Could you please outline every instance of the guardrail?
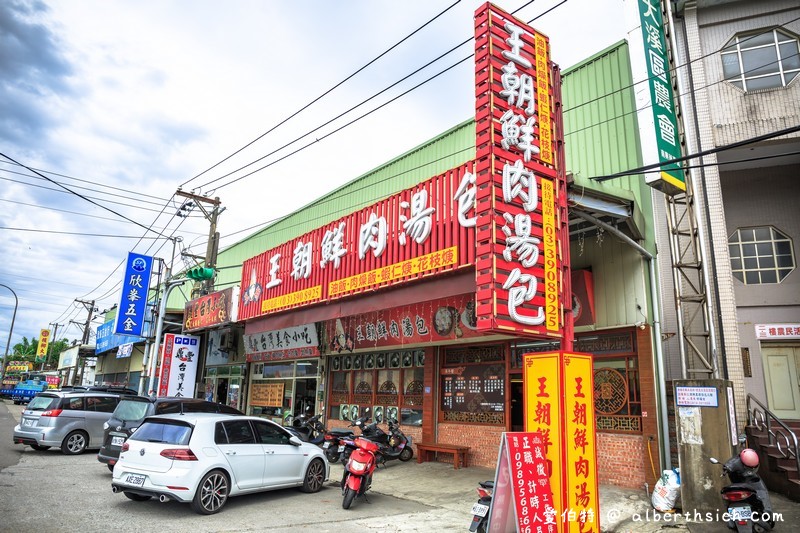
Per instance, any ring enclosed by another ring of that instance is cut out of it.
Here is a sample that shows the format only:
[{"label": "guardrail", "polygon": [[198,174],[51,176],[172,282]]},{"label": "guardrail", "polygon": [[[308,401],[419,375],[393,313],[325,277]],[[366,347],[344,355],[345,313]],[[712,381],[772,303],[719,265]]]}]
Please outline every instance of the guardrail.
[{"label": "guardrail", "polygon": [[[754,426],[761,431],[766,430],[769,437],[769,444],[775,446],[784,459],[794,459],[795,465],[800,475],[800,457],[798,454],[798,440],[796,435],[793,430],[783,422],[762,403],[751,394],[747,393],[747,400],[748,423]],[[755,407],[750,405],[755,403]]]}]

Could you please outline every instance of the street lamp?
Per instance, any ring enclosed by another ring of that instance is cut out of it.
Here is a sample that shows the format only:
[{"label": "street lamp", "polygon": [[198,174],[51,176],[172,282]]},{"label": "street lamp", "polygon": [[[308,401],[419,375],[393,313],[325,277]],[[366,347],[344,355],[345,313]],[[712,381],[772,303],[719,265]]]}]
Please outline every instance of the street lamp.
[{"label": "street lamp", "polygon": [[18,307],[18,299],[15,291],[8,286],[0,283],[0,286],[4,287],[11,291],[14,296],[15,300],[15,305],[10,328],[7,342],[4,355],[0,367],[0,379],[4,376],[5,372],[5,368],[8,357],[8,353],[12,335],[17,311]]}]

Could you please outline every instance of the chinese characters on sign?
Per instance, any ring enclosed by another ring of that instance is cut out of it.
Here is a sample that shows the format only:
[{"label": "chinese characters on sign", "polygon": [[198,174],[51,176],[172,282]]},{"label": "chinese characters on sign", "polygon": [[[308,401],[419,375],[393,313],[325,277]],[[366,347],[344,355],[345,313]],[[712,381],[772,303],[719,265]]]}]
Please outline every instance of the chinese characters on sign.
[{"label": "chinese characters on sign", "polygon": [[50,331],[47,329],[40,329],[40,335],[37,350],[35,357],[35,362],[44,362],[47,355],[47,351],[49,344]]},{"label": "chinese characters on sign", "polygon": [[565,531],[581,533],[590,532],[599,532],[599,500],[597,474],[595,416],[593,399],[594,395],[592,355],[579,354],[563,354],[565,429],[564,433],[566,458],[564,467],[566,474],[565,478],[564,501],[566,505],[561,514],[562,521],[565,525]]},{"label": "chinese characters on sign", "polygon": [[194,397],[195,393],[194,389],[199,355],[200,338],[196,336],[169,334],[165,334],[162,349],[162,360],[158,396],[177,396]]},{"label": "chinese characters on sign", "polygon": [[543,438],[539,432],[503,433],[495,481],[495,489],[491,511],[489,532],[499,532],[514,531],[521,533],[556,533],[557,529],[557,512],[553,503],[551,486],[545,458]]},{"label": "chinese characters on sign", "polygon": [[756,338],[758,339],[800,339],[800,324],[755,324]]},{"label": "chinese characters on sign", "polygon": [[202,296],[185,304],[183,332],[203,329],[236,321],[239,297],[239,287],[231,287],[220,291]]},{"label": "chinese characters on sign", "polygon": [[473,265],[475,256],[475,183],[472,164],[468,163],[426,181],[245,261],[242,273],[242,294],[239,319],[244,320],[288,309],[314,304],[390,286]]},{"label": "chinese characters on sign", "polygon": [[123,281],[120,302],[113,333],[134,336],[142,336],[145,319],[149,287],[153,261],[152,257],[129,252],[127,257],[125,273]]},{"label": "chinese characters on sign", "polygon": [[245,351],[248,362],[301,358],[302,357],[314,357],[320,354],[318,337],[315,324],[311,323],[283,329],[244,335]]},{"label": "chinese characters on sign", "polygon": [[714,387],[690,386],[676,386],[675,391],[676,406],[699,407],[719,407],[718,390]]},{"label": "chinese characters on sign", "polygon": [[559,532],[599,533],[599,500],[597,474],[595,417],[593,399],[593,388],[592,355],[556,352],[524,355],[524,385],[525,431],[539,431],[542,436],[553,495],[553,505],[557,516],[556,520]]},{"label": "chinese characters on sign", "polygon": [[541,336],[556,337],[563,335],[560,239],[562,219],[558,214],[561,175],[556,170],[555,131],[548,41],[546,37],[492,5],[487,4],[476,12],[476,84],[478,88],[476,103],[477,141],[476,183],[477,191],[477,246],[489,253],[480,253],[477,258],[478,328],[485,331],[513,331]]},{"label": "chinese characters on sign", "polygon": [[[659,161],[665,162],[681,157],[681,149],[672,89],[672,84],[660,0],[638,0],[639,9],[652,108],[655,127]],[[683,172],[677,164],[665,165],[655,186],[667,193],[673,194],[686,190]],[[648,184],[653,185],[648,178]]]}]

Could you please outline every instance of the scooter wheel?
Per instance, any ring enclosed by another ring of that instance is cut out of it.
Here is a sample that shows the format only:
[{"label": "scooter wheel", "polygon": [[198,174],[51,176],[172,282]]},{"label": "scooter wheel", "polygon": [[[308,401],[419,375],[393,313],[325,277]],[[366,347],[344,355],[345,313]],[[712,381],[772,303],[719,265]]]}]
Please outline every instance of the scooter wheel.
[{"label": "scooter wheel", "polygon": [[409,460],[413,458],[413,449],[409,447],[405,447],[401,452],[399,456],[399,460],[403,462],[409,461]]},{"label": "scooter wheel", "polygon": [[342,505],[344,509],[349,509],[356,496],[356,491],[348,486],[345,491]]},{"label": "scooter wheel", "polygon": [[329,462],[329,463],[334,464],[338,462],[341,454],[337,451],[339,450],[333,450],[329,449],[327,450],[326,451],[326,457]]}]

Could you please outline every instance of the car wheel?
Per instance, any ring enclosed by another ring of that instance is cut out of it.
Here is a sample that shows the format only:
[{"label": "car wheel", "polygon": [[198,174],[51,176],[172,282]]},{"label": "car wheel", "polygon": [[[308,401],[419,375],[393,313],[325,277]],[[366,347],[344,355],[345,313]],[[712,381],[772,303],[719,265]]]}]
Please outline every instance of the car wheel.
[{"label": "car wheel", "polygon": [[82,453],[86,450],[88,443],[88,435],[82,431],[74,431],[67,435],[67,436],[62,443],[61,450],[64,454],[71,455],[77,455]]},{"label": "car wheel", "polygon": [[409,447],[405,447],[401,452],[399,456],[399,460],[403,462],[409,461],[409,460],[413,458],[413,449]]},{"label": "car wheel", "polygon": [[151,499],[151,496],[141,495],[126,491],[122,493],[129,499],[133,501],[140,502],[147,501]]},{"label": "car wheel", "polygon": [[226,475],[218,469],[207,474],[203,477],[198,485],[196,492],[191,504],[194,511],[199,514],[208,515],[216,513],[220,511],[227,501],[230,488],[229,481]]},{"label": "car wheel", "polygon": [[30,445],[34,450],[41,451],[47,450],[51,448],[50,446],[44,446],[36,444],[32,444]]},{"label": "car wheel", "polygon": [[113,473],[114,469],[114,465],[108,464],[107,465],[108,469]]},{"label": "car wheel", "polygon": [[319,491],[322,487],[325,476],[325,468],[322,460],[316,459],[310,463],[306,472],[301,491],[308,493],[314,493]]},{"label": "car wheel", "polygon": [[346,487],[342,505],[344,509],[349,509],[356,495],[356,491],[350,487]]}]

